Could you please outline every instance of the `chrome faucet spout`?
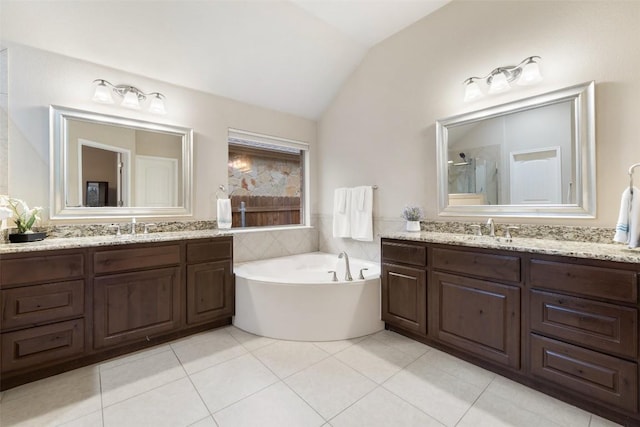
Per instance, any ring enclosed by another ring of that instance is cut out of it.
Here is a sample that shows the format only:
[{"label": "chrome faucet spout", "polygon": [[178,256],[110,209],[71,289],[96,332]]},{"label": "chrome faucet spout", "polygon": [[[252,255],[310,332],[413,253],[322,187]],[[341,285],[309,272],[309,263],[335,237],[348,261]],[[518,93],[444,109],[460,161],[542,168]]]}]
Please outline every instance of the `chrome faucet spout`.
[{"label": "chrome faucet spout", "polygon": [[491,237],[495,237],[495,224],[493,218],[489,218],[487,222],[487,224],[489,227],[489,236]]},{"label": "chrome faucet spout", "polygon": [[344,251],[339,254],[338,258],[341,259],[344,257],[345,261],[345,267],[346,265],[345,272],[345,281],[353,281],[353,279],[350,270],[349,258],[346,252],[345,253]]}]

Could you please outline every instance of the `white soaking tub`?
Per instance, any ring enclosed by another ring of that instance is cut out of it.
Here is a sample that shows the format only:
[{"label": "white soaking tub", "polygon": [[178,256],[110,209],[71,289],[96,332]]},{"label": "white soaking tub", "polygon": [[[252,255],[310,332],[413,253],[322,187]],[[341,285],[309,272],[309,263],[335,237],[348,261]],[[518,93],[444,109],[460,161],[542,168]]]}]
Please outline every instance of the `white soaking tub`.
[{"label": "white soaking tub", "polygon": [[[349,339],[377,332],[384,328],[380,313],[381,296],[380,285],[380,268],[378,264],[356,259],[350,259],[351,272],[354,281],[345,281],[345,261],[336,255],[317,252],[243,263],[234,267],[236,278],[236,312],[232,323],[237,327],[253,334],[280,339],[302,341],[327,341]],[[329,270],[337,270],[338,282],[333,282]],[[358,278],[361,268],[368,268],[364,272],[364,280]]]}]

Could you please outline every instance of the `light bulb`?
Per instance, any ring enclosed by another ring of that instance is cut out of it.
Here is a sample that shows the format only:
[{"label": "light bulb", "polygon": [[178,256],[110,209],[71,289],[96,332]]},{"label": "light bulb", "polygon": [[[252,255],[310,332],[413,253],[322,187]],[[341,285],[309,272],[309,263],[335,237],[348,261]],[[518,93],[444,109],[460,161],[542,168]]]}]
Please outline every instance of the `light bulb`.
[{"label": "light bulb", "polygon": [[106,85],[104,80],[101,80],[99,84],[96,88],[92,100],[95,102],[107,104],[113,104],[114,102],[112,97],[110,88]]},{"label": "light bulb", "polygon": [[129,90],[128,90],[125,95],[123,100],[121,104],[124,107],[132,109],[140,109],[140,105],[137,93],[135,91]]},{"label": "light bulb", "polygon": [[521,74],[517,83],[519,85],[532,85],[537,83],[542,80],[542,75],[541,75],[538,63],[532,60],[528,62],[523,66]]}]

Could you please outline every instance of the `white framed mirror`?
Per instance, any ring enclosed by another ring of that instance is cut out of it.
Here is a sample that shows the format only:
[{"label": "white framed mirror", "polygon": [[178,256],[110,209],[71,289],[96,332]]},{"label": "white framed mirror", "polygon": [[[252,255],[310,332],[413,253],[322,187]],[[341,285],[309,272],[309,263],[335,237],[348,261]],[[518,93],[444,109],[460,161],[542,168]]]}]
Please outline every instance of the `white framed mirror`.
[{"label": "white framed mirror", "polygon": [[192,216],[192,158],[193,130],[188,128],[119,117],[50,105],[50,219],[80,218],[84,219],[95,218]]},{"label": "white framed mirror", "polygon": [[555,217],[568,218],[594,218],[596,213],[595,119],[594,81],[524,99],[436,121],[437,176],[439,215],[445,216]]}]

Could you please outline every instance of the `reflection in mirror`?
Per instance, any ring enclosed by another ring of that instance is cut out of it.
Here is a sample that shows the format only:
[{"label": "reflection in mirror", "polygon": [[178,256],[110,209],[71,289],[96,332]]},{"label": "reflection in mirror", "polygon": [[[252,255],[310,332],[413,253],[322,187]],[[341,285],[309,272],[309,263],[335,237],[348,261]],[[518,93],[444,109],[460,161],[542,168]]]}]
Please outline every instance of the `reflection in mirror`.
[{"label": "reflection in mirror", "polygon": [[595,213],[594,117],[593,82],[550,93],[438,121],[437,128],[439,215],[551,216],[564,217],[593,217]]},{"label": "reflection in mirror", "polygon": [[112,217],[136,215],[145,216],[174,216],[191,215],[191,169],[192,129],[140,121],[51,106],[52,198],[51,218],[82,217]]}]

